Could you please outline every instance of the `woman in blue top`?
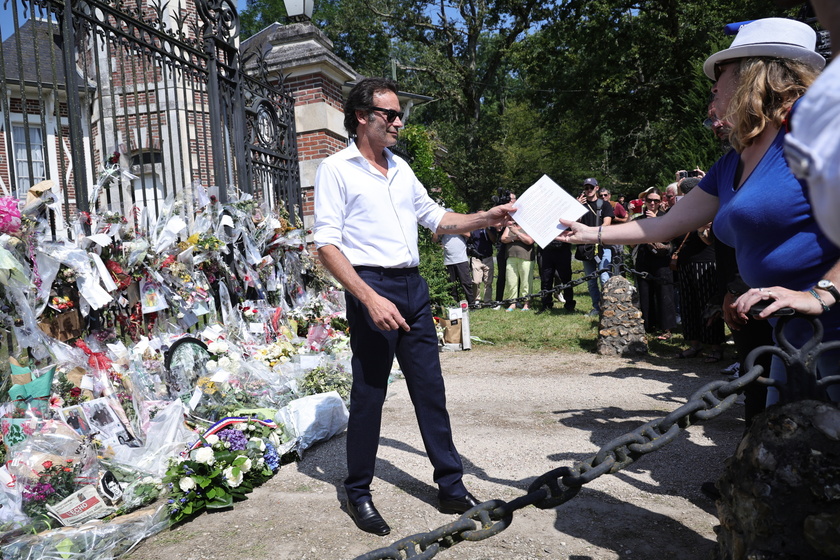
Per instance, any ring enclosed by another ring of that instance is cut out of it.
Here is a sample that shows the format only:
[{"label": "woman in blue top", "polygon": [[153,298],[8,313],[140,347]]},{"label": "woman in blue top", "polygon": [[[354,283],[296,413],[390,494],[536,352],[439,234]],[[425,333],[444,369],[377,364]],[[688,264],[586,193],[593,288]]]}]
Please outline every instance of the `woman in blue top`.
[{"label": "woman in blue top", "polygon": [[[723,242],[735,248],[740,273],[751,289],[725,308],[725,319],[734,330],[745,321],[750,307],[765,299],[770,303],[760,316],[766,318],[781,307],[791,307],[802,313],[819,316],[825,328],[824,340],[840,340],[840,309],[832,283],[840,287],[840,248],[832,244],[819,229],[805,186],[793,176],[784,158],[785,117],[825,65],[824,59],[815,51],[816,34],[808,25],[792,20],[770,17],[744,25],[730,47],[711,56],[704,64],[704,72],[715,81],[713,88],[715,112],[733,125],[729,138],[734,149],[721,158],[685,199],[692,202],[678,204],[662,217],[598,229],[560,220],[569,229],[560,236],[565,241],[576,243],[634,244],[671,239],[713,221],[716,235]],[[811,338],[811,328],[802,320],[790,321],[784,335],[797,346]],[[823,353],[818,369],[821,376],[840,374],[840,358]],[[784,366],[774,360],[771,377],[784,380]],[[775,402],[778,397],[774,389],[768,393],[768,404]],[[834,386],[833,400],[840,400],[840,386]]]}]

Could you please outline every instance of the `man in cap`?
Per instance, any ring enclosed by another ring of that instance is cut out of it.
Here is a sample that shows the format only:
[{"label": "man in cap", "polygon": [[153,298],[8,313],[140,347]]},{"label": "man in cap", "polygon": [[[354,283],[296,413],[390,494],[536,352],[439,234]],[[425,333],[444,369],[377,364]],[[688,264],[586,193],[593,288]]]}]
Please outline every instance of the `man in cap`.
[{"label": "man in cap", "polygon": [[[578,221],[586,225],[594,227],[607,226],[611,223],[614,213],[611,205],[598,196],[598,181],[594,178],[586,178],[583,184],[583,191],[578,200],[586,208],[586,212]],[[603,271],[599,276],[602,284],[609,279],[608,269],[610,265],[612,256],[612,246],[582,245],[576,250],[575,258],[582,261],[585,275],[590,275],[597,270]],[[589,312],[589,316],[596,316],[600,315],[601,286],[599,286],[599,278],[593,277],[588,280],[588,290],[592,300],[593,309]]]}]

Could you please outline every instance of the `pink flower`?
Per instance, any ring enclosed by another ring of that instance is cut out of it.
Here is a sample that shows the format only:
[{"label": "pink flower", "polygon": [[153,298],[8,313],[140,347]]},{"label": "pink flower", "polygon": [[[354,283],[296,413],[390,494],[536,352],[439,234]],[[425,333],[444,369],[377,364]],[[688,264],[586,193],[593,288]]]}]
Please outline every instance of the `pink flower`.
[{"label": "pink flower", "polygon": [[44,461],[42,464],[42,466],[46,469],[48,469],[52,467],[53,465],[52,461]]},{"label": "pink flower", "polygon": [[64,400],[59,396],[52,396],[49,401],[49,406],[52,408],[57,408],[55,409],[62,408],[64,405]]}]

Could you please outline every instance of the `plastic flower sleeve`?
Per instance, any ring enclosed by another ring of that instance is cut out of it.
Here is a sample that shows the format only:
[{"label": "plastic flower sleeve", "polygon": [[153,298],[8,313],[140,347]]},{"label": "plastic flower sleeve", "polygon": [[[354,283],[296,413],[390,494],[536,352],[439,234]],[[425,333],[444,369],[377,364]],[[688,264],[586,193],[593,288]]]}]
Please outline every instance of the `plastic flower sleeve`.
[{"label": "plastic flower sleeve", "polygon": [[36,256],[37,268],[41,284],[38,290],[37,307],[34,309],[36,316],[40,316],[43,312],[48,302],[52,287],[60,268],[60,262],[56,259],[41,251],[37,251]]},{"label": "plastic flower sleeve", "polygon": [[253,266],[261,262],[262,256],[252,236],[248,235],[243,235],[241,239],[244,250],[244,253],[247,263]]},{"label": "plastic flower sleeve", "polygon": [[131,448],[123,446],[116,449],[112,461],[117,464],[126,465],[143,472],[161,478],[166,472],[169,459],[178,455],[187,445],[196,439],[196,434],[185,427],[184,416],[187,411],[182,401],[176,400],[159,410],[149,422],[144,446],[137,448]]},{"label": "plastic flower sleeve", "polygon": [[0,283],[9,286],[18,286],[27,289],[31,288],[32,284],[28,277],[29,271],[24,269],[20,262],[15,258],[13,254],[0,244]]},{"label": "plastic flower sleeve", "polygon": [[300,306],[304,304],[306,300],[306,294],[303,288],[302,266],[299,255],[291,251],[287,251],[284,256],[283,267],[285,274],[284,281],[287,294],[294,306]]},{"label": "plastic flower sleeve", "polygon": [[173,215],[165,224],[163,228],[159,233],[155,241],[153,251],[160,254],[167,250],[174,245],[178,238],[179,234],[187,229],[187,224],[179,215]]},{"label": "plastic flower sleeve", "polygon": [[193,185],[194,195],[195,201],[195,205],[197,209],[202,209],[207,207],[211,202],[211,200],[206,188],[202,184],[200,180],[194,180]]},{"label": "plastic flower sleeve", "polygon": [[221,281],[218,285],[220,304],[223,325],[226,325],[229,331],[239,331],[242,327],[238,312],[237,312],[232,304],[229,292],[225,283]]},{"label": "plastic flower sleeve", "polygon": [[8,286],[6,289],[6,297],[9,302],[14,304],[18,320],[13,328],[15,335],[17,344],[22,348],[31,348],[36,359],[45,359],[48,355],[46,349],[46,338],[44,334],[38,327],[34,312],[27,297],[26,292],[17,287]]},{"label": "plastic flower sleeve", "polygon": [[144,261],[149,249],[149,245],[148,241],[142,238],[137,238],[136,240],[129,242],[122,243],[122,248],[126,255],[126,266],[129,270]]},{"label": "plastic flower sleeve", "polygon": [[22,493],[17,489],[14,476],[8,470],[5,465],[0,468],[0,536],[8,531],[19,528],[28,522],[28,518],[22,510]]},{"label": "plastic flower sleeve", "polygon": [[141,541],[166,529],[169,525],[165,507],[161,506],[154,510],[143,510],[117,518],[109,523],[98,525],[89,525],[79,528],[63,528],[21,538],[3,547],[3,560],[99,560],[116,558],[127,553]]},{"label": "plastic flower sleeve", "polygon": [[296,452],[302,458],[303,451],[319,441],[325,441],[344,430],[347,425],[349,413],[343,401],[336,391],[304,397],[293,401],[278,411],[275,420],[278,424],[283,424],[285,430],[291,438],[290,449]]},{"label": "plastic flower sleeve", "polygon": [[264,408],[272,408],[276,410],[294,398],[294,394],[291,390],[288,380],[274,371],[262,361],[256,358],[241,361],[240,368],[244,374],[245,383],[243,389],[253,401],[256,406]]},{"label": "plastic flower sleeve", "polygon": [[90,443],[71,430],[58,429],[54,432],[35,434],[25,441],[12,447],[11,454],[14,458],[9,465],[9,471],[15,478],[22,495],[22,508],[38,529],[57,525],[55,521],[62,525],[80,524],[90,519],[103,517],[113,512],[98,493],[95,486],[99,476],[100,464],[95,451]]}]

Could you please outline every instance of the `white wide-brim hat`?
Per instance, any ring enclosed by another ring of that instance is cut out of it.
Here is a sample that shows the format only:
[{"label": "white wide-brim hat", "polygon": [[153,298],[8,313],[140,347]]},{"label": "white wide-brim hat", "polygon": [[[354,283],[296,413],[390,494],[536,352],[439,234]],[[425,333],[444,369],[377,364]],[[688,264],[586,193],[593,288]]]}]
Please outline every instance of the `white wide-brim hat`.
[{"label": "white wide-brim hat", "polygon": [[714,69],[716,64],[733,59],[751,57],[771,57],[798,60],[819,70],[825,68],[825,59],[815,51],[817,37],[816,33],[809,25],[795,20],[782,18],[767,18],[751,22],[741,27],[729,48],[718,52],[709,57],[704,64],[704,73],[711,79],[715,80]]}]

